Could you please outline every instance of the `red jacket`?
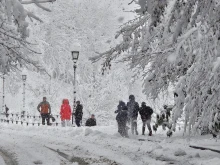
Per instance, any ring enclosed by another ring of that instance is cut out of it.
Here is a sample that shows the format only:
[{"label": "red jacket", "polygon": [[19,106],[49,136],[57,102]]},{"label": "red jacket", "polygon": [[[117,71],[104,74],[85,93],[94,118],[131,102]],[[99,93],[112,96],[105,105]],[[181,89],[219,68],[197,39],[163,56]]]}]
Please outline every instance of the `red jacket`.
[{"label": "red jacket", "polygon": [[61,119],[62,120],[70,120],[71,116],[71,107],[70,107],[68,99],[63,99],[63,105],[62,103],[60,111]]}]

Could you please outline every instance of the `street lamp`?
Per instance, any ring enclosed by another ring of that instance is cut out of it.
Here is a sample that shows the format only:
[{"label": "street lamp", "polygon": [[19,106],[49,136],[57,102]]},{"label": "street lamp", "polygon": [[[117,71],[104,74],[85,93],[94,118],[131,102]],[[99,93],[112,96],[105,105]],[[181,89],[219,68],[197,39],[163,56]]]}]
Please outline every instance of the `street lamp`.
[{"label": "street lamp", "polygon": [[27,77],[28,76],[24,74],[22,75],[23,85],[23,108],[22,115],[24,118],[25,110],[25,84]]},{"label": "street lamp", "polygon": [[79,51],[71,51],[72,55],[72,59],[74,63],[76,63],[78,59],[79,55]]},{"label": "street lamp", "polygon": [[76,108],[76,88],[75,84],[76,78],[76,70],[77,66],[76,63],[78,59],[79,55],[79,51],[71,51],[72,57],[73,62],[74,62],[73,66],[74,70],[74,75],[73,90],[73,98],[74,98],[73,102],[73,106],[72,121],[72,125],[73,123],[73,118]]},{"label": "street lamp", "polygon": [[4,106],[5,102],[5,74],[4,72],[2,77],[3,79],[3,90],[2,103],[2,112],[4,112],[5,104]]}]

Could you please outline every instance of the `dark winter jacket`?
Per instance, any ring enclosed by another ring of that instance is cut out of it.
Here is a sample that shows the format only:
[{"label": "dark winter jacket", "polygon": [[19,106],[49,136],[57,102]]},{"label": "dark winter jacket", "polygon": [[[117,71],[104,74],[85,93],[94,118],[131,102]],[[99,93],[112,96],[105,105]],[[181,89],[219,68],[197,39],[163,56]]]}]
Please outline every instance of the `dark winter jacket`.
[{"label": "dark winter jacket", "polygon": [[144,105],[142,105],[139,112],[141,116],[142,121],[145,120],[146,120],[150,119],[152,114],[153,114],[153,111],[151,107]]},{"label": "dark winter jacket", "polygon": [[123,109],[123,107],[125,107],[126,106],[124,102],[123,101],[119,101],[119,105],[117,106],[117,110],[114,112],[117,113]]},{"label": "dark winter jacket", "polygon": [[82,109],[83,111],[83,106],[80,104],[79,103],[76,107],[76,110],[74,116],[75,114],[75,119],[82,120],[83,113]]},{"label": "dark winter jacket", "polygon": [[120,111],[119,111],[116,117],[117,122],[120,123],[126,123],[128,119],[128,115],[127,110],[122,110]]},{"label": "dark winter jacket", "polygon": [[92,127],[90,126],[96,126],[96,119],[91,118],[86,121],[86,126]]},{"label": "dark winter jacket", "polygon": [[5,104],[5,108],[6,114],[7,114],[9,110],[9,109]]},{"label": "dark winter jacket", "polygon": [[139,108],[139,104],[136,102],[134,101],[136,100],[130,100],[127,104],[128,110],[128,114],[129,118],[137,119],[138,115]]}]

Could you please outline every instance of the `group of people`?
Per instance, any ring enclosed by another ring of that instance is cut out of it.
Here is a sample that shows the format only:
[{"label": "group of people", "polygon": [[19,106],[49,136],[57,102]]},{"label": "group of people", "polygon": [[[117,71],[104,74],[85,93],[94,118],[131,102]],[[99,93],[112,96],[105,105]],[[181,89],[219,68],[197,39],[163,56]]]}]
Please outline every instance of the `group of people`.
[{"label": "group of people", "polygon": [[147,106],[145,102],[142,102],[140,108],[138,102],[135,101],[135,97],[134,95],[130,95],[129,98],[129,100],[126,105],[123,101],[119,101],[119,105],[117,106],[117,110],[114,112],[117,113],[116,119],[118,124],[118,131],[121,135],[123,137],[128,137],[128,132],[129,126],[128,128],[127,123],[131,125],[131,133],[134,134],[138,135],[137,124],[138,113],[139,114],[140,114],[143,124],[142,127],[142,135],[145,135],[145,129],[146,125],[147,125],[149,132],[149,136],[152,136],[152,131],[150,123],[151,123],[151,117],[153,113],[153,109],[151,107]]},{"label": "group of people", "polygon": [[[83,114],[83,106],[84,105],[80,104],[80,101],[76,101],[76,105],[75,112],[72,113],[71,108],[69,104],[69,100],[67,99],[63,99],[62,104],[60,110],[61,124],[63,127],[72,125],[70,123],[70,122],[72,114],[75,116],[75,124],[79,127],[81,126]],[[52,118],[51,111],[51,107],[48,101],[47,101],[46,97],[43,97],[43,101],[38,104],[37,109],[40,113],[42,118],[42,125],[45,125],[45,120],[47,123],[47,125],[51,125],[50,120]],[[96,121],[95,116],[93,113],[90,118],[86,121],[86,126],[94,126],[96,125]]]}]

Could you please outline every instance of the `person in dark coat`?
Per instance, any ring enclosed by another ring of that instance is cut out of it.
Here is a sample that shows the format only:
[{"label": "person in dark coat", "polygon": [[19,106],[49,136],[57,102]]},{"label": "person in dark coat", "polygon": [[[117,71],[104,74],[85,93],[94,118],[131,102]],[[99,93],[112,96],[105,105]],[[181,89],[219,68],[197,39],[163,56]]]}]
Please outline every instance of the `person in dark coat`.
[{"label": "person in dark coat", "polygon": [[142,102],[139,113],[140,113],[141,118],[143,123],[142,131],[142,135],[145,135],[145,129],[146,123],[149,131],[149,136],[152,136],[152,131],[150,123],[151,123],[151,116],[153,113],[153,111],[151,107],[145,105],[147,104],[144,102]]},{"label": "person in dark coat", "polygon": [[137,120],[139,109],[139,105],[135,100],[135,99],[134,95],[130,95],[129,98],[129,102],[127,103],[128,113],[128,119],[131,124],[131,130],[132,134],[134,134],[134,130],[137,136],[138,135],[137,126]]},{"label": "person in dark coat", "polygon": [[118,131],[122,137],[126,137],[128,138],[127,126],[126,125],[128,119],[127,106],[124,106],[121,111],[119,111],[116,117],[116,118],[118,125]]},{"label": "person in dark coat", "polygon": [[94,113],[93,115],[92,113],[91,118],[89,118],[86,122],[86,126],[92,127],[90,126],[96,126],[96,121]]},{"label": "person in dark coat", "polygon": [[80,127],[81,119],[82,121],[83,111],[83,107],[81,103],[80,105],[80,101],[77,101],[76,104],[77,104],[75,113],[74,114],[75,118],[75,122],[78,127]]},{"label": "person in dark coat", "polygon": [[9,115],[8,110],[9,112],[9,108],[5,105],[5,113],[7,118]]},{"label": "person in dark coat", "polygon": [[[119,100],[119,105],[118,103],[117,110],[114,112],[117,113],[121,112],[124,106],[127,106],[124,104],[126,103],[121,100]],[[118,125],[118,132],[120,132],[119,127]]]}]

